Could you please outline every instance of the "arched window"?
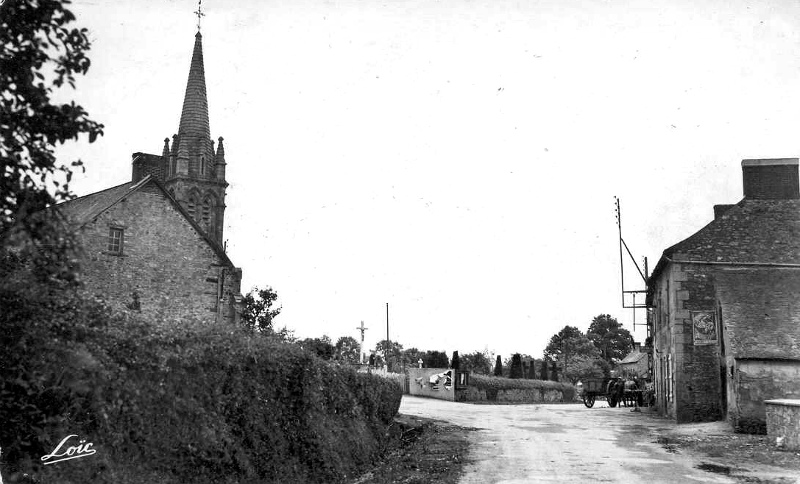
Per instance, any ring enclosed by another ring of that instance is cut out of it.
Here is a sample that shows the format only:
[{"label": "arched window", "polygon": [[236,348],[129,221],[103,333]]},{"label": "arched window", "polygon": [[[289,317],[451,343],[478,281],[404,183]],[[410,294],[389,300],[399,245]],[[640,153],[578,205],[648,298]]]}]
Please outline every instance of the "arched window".
[{"label": "arched window", "polygon": [[192,219],[197,220],[197,201],[195,195],[190,195],[187,206],[187,210],[189,214]]},{"label": "arched window", "polygon": [[208,233],[210,230],[212,218],[212,201],[210,197],[206,197],[203,201],[201,218],[203,227]]}]

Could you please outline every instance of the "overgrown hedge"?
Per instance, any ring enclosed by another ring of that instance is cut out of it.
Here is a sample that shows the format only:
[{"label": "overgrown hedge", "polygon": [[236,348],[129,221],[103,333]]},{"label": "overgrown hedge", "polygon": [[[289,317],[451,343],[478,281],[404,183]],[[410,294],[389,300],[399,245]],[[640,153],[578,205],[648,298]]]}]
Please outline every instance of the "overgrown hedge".
[{"label": "overgrown hedge", "polygon": [[[362,470],[379,454],[387,439],[387,430],[399,408],[401,392],[395,382],[329,364],[303,350],[233,328],[187,323],[179,327],[152,324],[126,315],[114,314],[100,302],[85,300],[72,291],[38,286],[15,286],[7,282],[0,287],[0,345],[4,350],[0,363],[0,439],[3,452],[1,470],[6,483],[15,481],[24,472],[32,473],[42,482],[338,482]],[[96,455],[42,467],[39,459],[70,433],[93,442]]]},{"label": "overgrown hedge", "polygon": [[568,383],[543,380],[514,379],[476,374],[470,374],[470,386],[474,387],[476,390],[485,392],[487,400],[494,401],[498,399],[498,394],[504,391],[514,390],[529,391],[537,390],[543,393],[552,390],[561,392],[563,402],[570,402],[575,399],[576,391],[575,387]]}]

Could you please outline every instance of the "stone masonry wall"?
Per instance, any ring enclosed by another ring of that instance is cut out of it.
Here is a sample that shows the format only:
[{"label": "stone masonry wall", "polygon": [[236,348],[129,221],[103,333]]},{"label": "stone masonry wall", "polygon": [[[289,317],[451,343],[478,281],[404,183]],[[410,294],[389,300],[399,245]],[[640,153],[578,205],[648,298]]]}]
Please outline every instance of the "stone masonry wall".
[{"label": "stone masonry wall", "polygon": [[717,297],[720,301],[723,325],[725,329],[727,350],[726,369],[728,380],[728,416],[734,428],[741,431],[763,433],[766,426],[764,400],[772,398],[800,398],[800,270],[790,268],[750,267],[746,268],[718,268],[715,273]]},{"label": "stone masonry wall", "polygon": [[[133,293],[137,293],[141,314],[158,322],[166,320],[214,322],[232,314],[231,308],[220,306],[219,299],[220,294],[230,300],[230,294],[240,294],[240,275],[220,259],[209,245],[168,201],[158,187],[151,183],[127,197],[84,227],[82,241],[85,254],[81,264],[86,289],[89,293],[99,295],[120,308],[132,308],[134,302]],[[112,226],[124,229],[123,253],[119,255],[108,252],[109,230]]]},{"label": "stone masonry wall", "polygon": [[765,400],[780,398],[800,398],[800,361],[752,360],[737,360],[735,385],[737,390],[735,396],[735,406],[731,412],[731,422],[736,430],[751,433],[766,433],[766,415]]},{"label": "stone masonry wall", "polygon": [[779,399],[767,401],[766,410],[767,431],[774,444],[783,449],[796,451],[800,450],[800,400],[796,399]]},{"label": "stone masonry wall", "polygon": [[670,398],[669,392],[668,369],[674,356],[672,345],[672,320],[670,316],[674,310],[670,290],[670,279],[672,271],[668,268],[664,271],[656,282],[655,289],[653,323],[653,344],[654,348],[653,363],[654,380],[656,392],[656,406],[662,415],[675,418],[674,398]]},{"label": "stone masonry wall", "polygon": [[800,269],[786,268],[748,268],[739,270],[727,269],[717,269],[717,293],[722,305],[723,319],[730,338],[731,351],[738,358],[757,358],[800,359]]},{"label": "stone masonry wall", "polygon": [[723,414],[722,410],[720,364],[720,343],[709,345],[694,345],[691,311],[711,311],[716,313],[717,308],[713,275],[708,271],[706,266],[680,264],[675,273],[676,310],[674,314],[674,336],[676,356],[676,405],[678,422],[694,422],[719,420]]}]

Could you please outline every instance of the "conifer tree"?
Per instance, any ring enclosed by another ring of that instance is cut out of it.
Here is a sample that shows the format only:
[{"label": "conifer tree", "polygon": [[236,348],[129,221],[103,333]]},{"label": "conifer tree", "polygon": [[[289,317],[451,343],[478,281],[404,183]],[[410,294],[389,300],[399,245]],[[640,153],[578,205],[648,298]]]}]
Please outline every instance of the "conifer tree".
[{"label": "conifer tree", "polygon": [[548,380],[548,376],[547,361],[546,359],[543,359],[541,363],[541,375],[540,379],[545,381]]},{"label": "conifer tree", "polygon": [[453,352],[453,353],[451,361],[451,367],[456,370],[460,370],[460,363],[459,354],[457,350]]},{"label": "conifer tree", "polygon": [[503,374],[503,369],[501,357],[500,355],[497,355],[496,362],[494,370],[494,375],[496,376],[500,376],[500,378]]},{"label": "conifer tree", "polygon": [[512,357],[512,360],[510,368],[510,373],[509,377],[513,379],[518,379],[522,378],[522,365],[521,356],[519,353],[515,353]]}]

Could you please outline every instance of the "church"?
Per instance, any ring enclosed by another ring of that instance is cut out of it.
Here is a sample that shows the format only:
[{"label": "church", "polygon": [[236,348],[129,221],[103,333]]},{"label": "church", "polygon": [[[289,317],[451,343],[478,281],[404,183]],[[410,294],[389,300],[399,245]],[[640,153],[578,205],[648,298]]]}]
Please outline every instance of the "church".
[{"label": "church", "polygon": [[106,300],[117,308],[140,312],[153,321],[191,321],[234,324],[240,319],[242,270],[234,266],[223,247],[223,235],[226,187],[226,164],[223,138],[219,136],[217,145],[211,139],[201,37],[199,30],[196,35],[182,111],[177,134],[165,139],[161,155],[139,152],[132,154],[132,176],[129,182],[65,202],[58,206],[78,231],[83,251],[81,262],[82,280],[87,291]]}]

